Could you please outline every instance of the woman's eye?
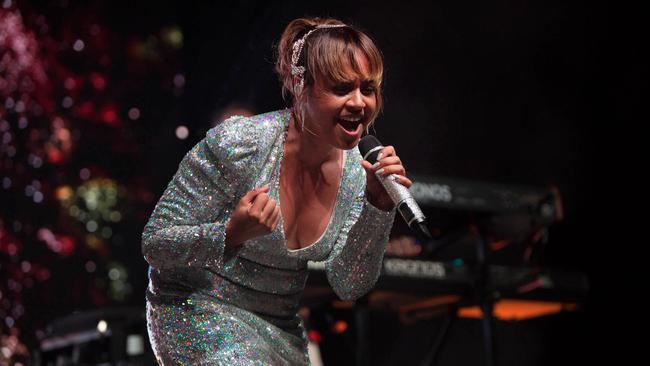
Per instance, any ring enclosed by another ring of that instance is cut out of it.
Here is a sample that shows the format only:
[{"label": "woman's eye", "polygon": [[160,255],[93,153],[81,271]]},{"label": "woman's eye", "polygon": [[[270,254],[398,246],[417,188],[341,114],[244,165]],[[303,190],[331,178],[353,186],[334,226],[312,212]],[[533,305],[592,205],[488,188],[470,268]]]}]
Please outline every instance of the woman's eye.
[{"label": "woman's eye", "polygon": [[340,95],[345,95],[349,93],[350,89],[350,87],[344,85],[342,86],[336,86],[332,88],[332,90],[335,94]]},{"label": "woman's eye", "polygon": [[[345,84],[341,84],[339,85],[335,85],[330,88],[332,92],[337,95],[342,96],[346,95],[352,92],[358,86]],[[360,88],[360,92],[365,95],[373,95],[376,91],[375,85],[361,85]]]},{"label": "woman's eye", "polygon": [[371,86],[367,87],[365,87],[362,89],[362,93],[365,95],[371,95],[375,93],[375,88]]}]

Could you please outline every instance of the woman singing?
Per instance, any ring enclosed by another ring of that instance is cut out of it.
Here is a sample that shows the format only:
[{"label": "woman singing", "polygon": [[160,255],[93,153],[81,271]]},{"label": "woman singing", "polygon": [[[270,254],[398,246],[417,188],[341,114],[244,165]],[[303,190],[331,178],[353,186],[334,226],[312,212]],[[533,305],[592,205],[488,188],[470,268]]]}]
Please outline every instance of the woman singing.
[{"label": "woman singing", "polygon": [[279,43],[276,69],[292,108],[250,117],[232,117],[219,124],[185,156],[154,211],[143,233],[143,253],[150,266],[150,283],[147,293],[147,314],[150,339],[159,362],[163,364],[221,364],[308,365],[307,343],[297,309],[308,273],[307,261],[324,261],[329,283],[341,299],[356,299],[371,289],[377,279],[394,214],[393,204],[375,176],[375,172],[385,175],[395,174],[402,185],[409,187],[411,183],[394,149],[385,146],[375,166],[363,160],[356,148],[362,134],[376,118],[382,106],[381,89],[383,62],[381,54],[371,39],[362,32],[335,19],[305,18],[292,21],[285,30]]}]

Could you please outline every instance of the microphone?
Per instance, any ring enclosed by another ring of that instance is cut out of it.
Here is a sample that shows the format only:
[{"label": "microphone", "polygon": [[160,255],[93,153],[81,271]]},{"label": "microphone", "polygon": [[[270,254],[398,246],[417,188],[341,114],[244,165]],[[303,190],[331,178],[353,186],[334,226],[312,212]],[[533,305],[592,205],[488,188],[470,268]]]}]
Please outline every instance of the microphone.
[{"label": "microphone", "polygon": [[[375,174],[392,200],[395,204],[399,212],[411,230],[417,234],[422,239],[431,239],[431,235],[426,224],[426,218],[408,189],[397,181],[396,175],[390,175],[385,177]],[[363,159],[373,164],[377,161],[377,156],[380,151],[384,147],[375,136],[367,135],[360,140],[359,147]]]}]

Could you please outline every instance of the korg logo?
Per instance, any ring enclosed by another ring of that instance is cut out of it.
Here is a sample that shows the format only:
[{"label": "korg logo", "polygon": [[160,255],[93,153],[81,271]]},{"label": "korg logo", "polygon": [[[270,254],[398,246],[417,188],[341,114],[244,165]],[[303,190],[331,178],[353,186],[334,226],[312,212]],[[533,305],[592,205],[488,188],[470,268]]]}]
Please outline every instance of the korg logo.
[{"label": "korg logo", "polygon": [[421,203],[427,203],[432,201],[441,202],[451,202],[453,197],[452,196],[451,189],[448,185],[434,184],[430,184],[418,182],[414,182],[410,189],[412,195],[416,200]]}]

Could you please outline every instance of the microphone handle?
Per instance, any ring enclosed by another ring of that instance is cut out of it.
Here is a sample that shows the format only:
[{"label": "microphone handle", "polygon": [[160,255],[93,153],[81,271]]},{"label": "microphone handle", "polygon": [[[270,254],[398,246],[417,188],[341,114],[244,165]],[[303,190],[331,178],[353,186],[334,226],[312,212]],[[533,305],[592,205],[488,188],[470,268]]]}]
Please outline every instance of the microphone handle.
[{"label": "microphone handle", "polygon": [[394,174],[384,177],[376,173],[377,177],[402,216],[410,228],[418,234],[426,238],[430,238],[431,236],[425,222],[425,217],[414,199],[407,188],[398,182],[397,178]]}]

